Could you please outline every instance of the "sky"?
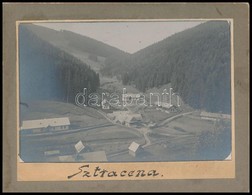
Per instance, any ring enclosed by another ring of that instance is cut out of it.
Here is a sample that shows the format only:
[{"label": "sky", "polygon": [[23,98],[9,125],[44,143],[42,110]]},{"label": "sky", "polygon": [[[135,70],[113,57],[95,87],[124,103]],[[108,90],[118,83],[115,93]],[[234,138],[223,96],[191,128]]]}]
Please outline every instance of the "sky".
[{"label": "sky", "polygon": [[128,22],[84,22],[78,23],[74,22],[56,23],[35,23],[38,25],[47,27],[56,30],[67,30],[98,40],[102,42],[110,45],[129,53],[134,53],[152,44],[162,40],[170,36],[175,33],[182,31],[186,29],[191,28],[205,21],[164,21],[160,22],[160,21]]}]

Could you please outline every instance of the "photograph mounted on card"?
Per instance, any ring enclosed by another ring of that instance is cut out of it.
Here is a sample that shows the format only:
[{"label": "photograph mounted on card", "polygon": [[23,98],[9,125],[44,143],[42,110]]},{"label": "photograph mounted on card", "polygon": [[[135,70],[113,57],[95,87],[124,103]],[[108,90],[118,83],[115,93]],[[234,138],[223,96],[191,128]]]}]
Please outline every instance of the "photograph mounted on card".
[{"label": "photograph mounted on card", "polygon": [[144,192],[227,192],[248,191],[249,171],[249,80],[249,18],[249,5],[244,3],[61,3],[5,3],[3,10],[3,117],[3,189],[7,192]]},{"label": "photograph mounted on card", "polygon": [[[23,21],[17,22],[19,85],[19,126],[18,130],[19,144],[19,157],[23,163],[18,162],[18,167],[25,172],[27,165],[33,164],[35,174],[42,162],[46,170],[58,163],[57,168],[64,169],[60,177],[51,172],[47,178],[64,180],[75,178],[84,179],[163,179],[186,178],[186,174],[179,175],[174,170],[174,165],[182,170],[192,166],[210,166],[207,172],[194,174],[194,178],[212,178],[214,172],[216,178],[234,178],[234,136],[232,108],[233,65],[232,60],[232,20],[178,20],[117,20],[47,21]],[[20,180],[39,180],[39,171],[36,177],[20,174]],[[99,162],[103,162],[102,166],[93,166]],[[160,162],[163,166],[157,166]]]}]

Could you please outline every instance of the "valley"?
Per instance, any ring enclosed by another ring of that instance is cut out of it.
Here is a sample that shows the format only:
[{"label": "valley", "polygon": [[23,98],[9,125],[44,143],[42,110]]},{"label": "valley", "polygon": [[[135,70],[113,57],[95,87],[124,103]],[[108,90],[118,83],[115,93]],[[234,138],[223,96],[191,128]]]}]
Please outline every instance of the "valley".
[{"label": "valley", "polygon": [[[78,64],[78,72],[71,69],[77,65],[65,65],[67,71],[62,70],[61,80],[66,83],[62,85],[52,86],[52,90],[48,90],[48,85],[44,86],[41,78],[42,84],[37,84],[46,90],[41,95],[41,99],[27,94],[37,93],[35,88],[31,91],[24,91],[27,86],[21,84],[21,102],[27,106],[20,105],[20,128],[23,121],[57,118],[68,118],[70,122],[69,128],[65,130],[46,131],[27,133],[23,130],[19,130],[20,140],[20,157],[25,162],[97,162],[101,160],[99,156],[101,152],[107,157],[100,161],[115,162],[175,161],[208,160],[224,160],[231,152],[231,118],[225,118],[221,111],[214,109],[221,104],[226,104],[220,107],[224,113],[228,112],[228,101],[222,102],[226,92],[220,92],[220,102],[216,105],[206,99],[201,99],[208,95],[203,89],[212,81],[210,76],[208,82],[202,82],[202,86],[197,86],[202,76],[194,76],[194,80],[183,70],[177,68],[185,66],[181,60],[167,60],[165,53],[161,57],[160,49],[157,44],[131,55],[105,44],[71,32],[51,30],[33,25],[28,25],[28,31],[34,33],[42,43],[46,42],[49,48],[53,47],[59,56],[69,55],[74,63]],[[146,105],[121,105],[117,106],[106,104],[100,100],[103,93],[117,94],[120,101],[124,99],[123,88],[126,88],[129,100],[136,101],[134,95],[138,94],[145,97]],[[76,104],[75,95],[87,87],[90,93],[96,93],[99,98],[98,107],[92,106],[81,107]],[[171,99],[169,104],[161,101],[161,105],[154,104],[158,99],[151,100],[149,93],[162,93],[165,89],[169,91],[172,87],[180,100],[180,106],[175,104],[176,98]],[[133,142],[139,145],[133,156],[129,150]],[[80,140],[84,147],[80,153],[76,152],[76,145]],[[195,82],[195,87],[185,83],[184,77],[189,77],[190,83]],[[170,48],[163,48],[168,39],[160,43],[162,49],[172,52]],[[91,158],[81,158],[87,154],[99,155]],[[153,70],[154,62],[159,59],[165,63],[160,62]],[[197,30],[193,29],[188,32],[190,38]],[[185,30],[180,36],[186,41]],[[227,90],[216,86],[210,89]],[[177,38],[170,40],[172,46]],[[24,58],[21,62],[27,66],[24,62],[29,61]],[[207,110],[211,103],[213,110]],[[177,66],[164,64],[177,63]],[[195,106],[196,98],[200,103]],[[55,64],[53,58],[49,64]],[[219,75],[213,73],[216,80]],[[32,83],[32,79],[23,82]],[[171,75],[172,69],[177,71]],[[42,56],[34,59],[33,63]],[[202,116],[206,109],[206,116]],[[57,79],[54,83],[60,83]],[[69,86],[69,80],[73,80]],[[58,92],[54,94],[56,87]],[[167,56],[173,55],[168,52]],[[150,50],[153,54],[149,55]],[[182,83],[186,86],[181,87]],[[204,68],[208,70],[209,66]],[[182,78],[180,82],[177,81]]]}]

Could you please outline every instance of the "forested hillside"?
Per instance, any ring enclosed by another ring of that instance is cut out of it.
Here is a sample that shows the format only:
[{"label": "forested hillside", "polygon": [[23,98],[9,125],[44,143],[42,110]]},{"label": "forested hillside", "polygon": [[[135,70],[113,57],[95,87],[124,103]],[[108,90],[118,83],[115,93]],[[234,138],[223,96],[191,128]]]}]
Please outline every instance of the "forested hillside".
[{"label": "forested hillside", "polygon": [[124,56],[109,58],[106,62],[106,67],[102,70],[103,74],[112,75],[120,75],[124,84],[131,84],[136,86],[139,90],[144,91],[153,87],[158,87],[170,83],[174,90],[179,93],[183,100],[188,104],[195,108],[204,109],[211,112],[217,112],[230,113],[230,96],[231,92],[230,83],[230,31],[228,22],[220,21],[210,21],[195,27],[173,35],[130,56]]},{"label": "forested hillside", "polygon": [[43,40],[36,35],[24,24],[19,26],[19,60],[20,82],[20,96],[22,103],[31,100],[56,100],[68,102],[74,102],[75,95],[86,87],[91,92],[96,91],[100,84],[99,75],[88,66],[76,58]]},{"label": "forested hillside", "polygon": [[64,30],[58,31],[54,30],[44,27],[36,25],[31,24],[27,24],[27,28],[35,34],[40,38],[46,41],[51,43],[51,44],[68,52],[73,52],[76,50],[80,52],[86,52],[97,56],[108,57],[110,56],[126,54],[126,53],[116,48],[91,38],[75,33],[70,31]]}]

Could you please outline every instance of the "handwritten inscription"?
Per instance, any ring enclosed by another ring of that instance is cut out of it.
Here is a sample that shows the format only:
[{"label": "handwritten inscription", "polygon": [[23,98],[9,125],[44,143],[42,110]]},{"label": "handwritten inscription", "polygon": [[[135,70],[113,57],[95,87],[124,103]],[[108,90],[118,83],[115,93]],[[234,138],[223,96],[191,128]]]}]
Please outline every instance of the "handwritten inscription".
[{"label": "handwritten inscription", "polygon": [[111,170],[107,170],[98,166],[91,170],[89,164],[85,164],[87,165],[80,166],[77,171],[73,174],[68,176],[67,178],[70,179],[74,177],[79,176],[85,178],[95,177],[96,178],[104,178],[109,177],[107,178],[114,177],[155,177],[159,175],[160,174],[156,171],[158,170],[143,170],[145,169],[139,170],[123,170],[117,171]]}]

